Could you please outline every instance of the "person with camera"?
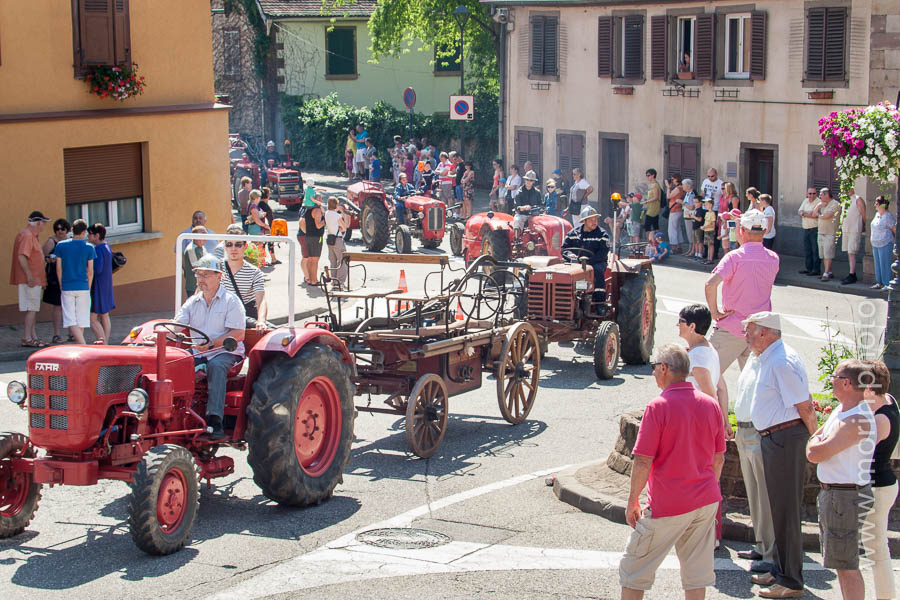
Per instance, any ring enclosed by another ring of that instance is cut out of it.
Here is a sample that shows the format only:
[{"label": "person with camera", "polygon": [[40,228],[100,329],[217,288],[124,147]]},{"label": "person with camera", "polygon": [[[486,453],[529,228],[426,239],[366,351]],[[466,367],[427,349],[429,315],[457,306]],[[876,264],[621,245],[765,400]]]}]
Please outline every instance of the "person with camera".
[{"label": "person with camera", "polygon": [[348,276],[348,265],[342,260],[346,249],[344,235],[350,224],[350,219],[338,202],[337,197],[330,197],[327,202],[327,210],[324,217],[326,230],[326,243],[328,250],[330,276],[338,281],[338,289],[346,287]]}]

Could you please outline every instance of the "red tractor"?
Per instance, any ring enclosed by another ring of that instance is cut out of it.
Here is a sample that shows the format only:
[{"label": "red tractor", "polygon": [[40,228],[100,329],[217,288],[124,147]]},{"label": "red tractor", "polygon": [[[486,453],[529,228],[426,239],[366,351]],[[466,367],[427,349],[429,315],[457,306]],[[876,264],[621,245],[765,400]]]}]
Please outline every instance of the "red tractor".
[{"label": "red tractor", "polygon": [[564,219],[543,213],[536,208],[531,211],[531,215],[524,229],[517,233],[513,227],[513,216],[503,213],[487,212],[474,215],[467,220],[464,226],[460,223],[450,224],[450,246],[454,255],[463,256],[467,265],[479,256],[489,255],[499,262],[517,260],[527,256],[546,256],[561,257],[561,246],[572,225]]},{"label": "red tractor", "polygon": [[404,198],[406,209],[406,224],[398,224],[393,199],[387,196],[382,184],[369,181],[361,181],[351,185],[347,190],[345,205],[351,214],[351,226],[346,235],[349,240],[353,229],[359,229],[368,251],[381,251],[393,236],[397,253],[406,254],[412,252],[412,238],[418,239],[425,248],[434,249],[439,246],[444,236],[446,223],[446,206],[444,202],[427,196],[417,195]]},{"label": "red tractor", "polygon": [[[246,176],[252,179],[252,188],[269,187],[271,192],[271,199],[292,210],[298,210],[302,204],[304,196],[303,181],[299,168],[299,163],[291,160],[289,150],[290,144],[289,140],[285,140],[285,145],[287,156],[284,160],[266,159],[264,154],[252,148],[241,140],[231,138],[232,174],[232,186],[235,204],[237,201],[237,195],[240,190],[240,180]],[[235,161],[234,156],[240,148],[243,143],[243,151],[239,159]]]},{"label": "red tractor", "polygon": [[[166,555],[184,547],[198,514],[200,481],[229,475],[235,470],[232,457],[218,454],[225,447],[249,451],[248,459],[255,481],[267,497],[287,507],[317,504],[330,498],[349,460],[354,427],[354,362],[344,343],[332,333],[317,327],[283,327],[264,333],[246,330],[247,368],[243,373],[243,359],[229,372],[225,406],[225,440],[210,441],[204,417],[208,392],[206,376],[195,368],[190,348],[208,343],[205,333],[178,323],[156,320],[134,328],[121,346],[58,346],[34,352],[27,361],[27,381],[8,384],[8,398],[28,411],[29,435],[14,433],[0,435],[0,539],[22,533],[38,508],[42,484],[88,486],[106,478],[130,483],[129,526],[135,544],[149,554]],[[293,289],[288,300],[293,315]]]}]

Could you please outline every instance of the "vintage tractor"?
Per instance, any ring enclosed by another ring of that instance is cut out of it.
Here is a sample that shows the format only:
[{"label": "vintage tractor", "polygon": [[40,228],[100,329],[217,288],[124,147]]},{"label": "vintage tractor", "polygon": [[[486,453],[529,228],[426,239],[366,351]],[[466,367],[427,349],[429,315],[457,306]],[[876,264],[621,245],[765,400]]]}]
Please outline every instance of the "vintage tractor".
[{"label": "vintage tractor", "polygon": [[518,272],[508,270],[503,274],[505,286],[525,294],[519,305],[525,320],[535,328],[545,352],[549,343],[579,340],[592,344],[595,373],[599,379],[609,379],[615,375],[620,355],[626,364],[643,364],[649,360],[653,349],[656,309],[655,284],[650,260],[612,258],[605,274],[605,289],[603,294],[595,294],[593,268],[588,262],[589,250],[563,250],[563,258],[547,257],[531,257],[522,260],[529,266]]},{"label": "vintage tractor", "polygon": [[[285,140],[286,158],[282,160],[264,159],[264,154],[257,152],[245,143],[239,160],[235,162],[232,158],[232,185],[234,201],[237,202],[237,195],[240,190],[240,180],[245,176],[251,177],[252,187],[257,189],[263,186],[269,187],[271,192],[271,199],[292,210],[300,209],[304,196],[303,179],[297,162],[290,159],[290,142]],[[232,157],[243,141],[231,138]]]},{"label": "vintage tractor", "polygon": [[351,225],[346,236],[348,240],[354,229],[359,229],[368,251],[381,251],[393,236],[397,253],[406,254],[412,252],[412,238],[418,239],[425,248],[434,249],[439,246],[444,236],[447,210],[444,202],[436,199],[418,195],[406,197],[406,224],[397,223],[393,199],[387,196],[381,183],[367,181],[361,181],[349,186],[344,204],[351,215]]},{"label": "vintage tractor", "polygon": [[467,220],[464,227],[458,223],[450,225],[450,247],[455,256],[463,256],[467,265],[479,256],[489,255],[499,262],[514,261],[529,256],[546,256],[561,257],[561,246],[572,225],[562,218],[544,214],[541,209],[535,208],[530,211],[530,217],[524,230],[517,234],[513,227],[513,216],[503,213],[490,211],[474,215]]},{"label": "vintage tractor", "polygon": [[[355,365],[344,343],[332,333],[317,327],[294,327],[292,318],[287,326],[262,333],[250,328],[245,333],[246,357],[228,372],[224,425],[226,439],[211,441],[204,417],[209,389],[204,372],[196,370],[191,349],[210,342],[203,332],[175,322],[157,320],[135,327],[120,346],[70,345],[42,349],[28,358],[26,381],[8,384],[8,398],[28,411],[29,435],[14,433],[0,435],[0,539],[22,533],[37,510],[42,484],[88,486],[106,478],[130,482],[129,525],[135,544],[149,554],[164,555],[180,550],[188,540],[198,514],[200,481],[233,474],[234,460],[218,452],[224,448],[249,449],[248,460],[256,482],[267,497],[287,507],[317,504],[330,498],[349,460],[355,416],[353,404]],[[265,236],[240,236],[253,241],[286,241]],[[227,338],[225,348],[235,349],[235,338]],[[288,301],[293,316],[293,284]],[[296,248],[291,240],[290,258],[293,263]]]}]

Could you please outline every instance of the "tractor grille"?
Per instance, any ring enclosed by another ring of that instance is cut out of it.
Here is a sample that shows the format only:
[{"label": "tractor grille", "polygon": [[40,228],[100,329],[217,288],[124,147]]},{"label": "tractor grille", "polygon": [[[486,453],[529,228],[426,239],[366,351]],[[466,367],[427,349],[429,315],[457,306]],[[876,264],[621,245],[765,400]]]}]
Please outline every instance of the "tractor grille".
[{"label": "tractor grille", "polygon": [[428,230],[434,231],[438,231],[444,228],[444,210],[439,207],[432,207],[427,209],[427,224]]},{"label": "tractor grille", "polygon": [[44,389],[44,385],[45,381],[43,375],[29,375],[29,387],[33,390],[40,390]]},{"label": "tractor grille", "polygon": [[41,413],[32,413],[30,416],[30,424],[31,428],[45,428],[46,426],[45,415]]},{"label": "tractor grille", "polygon": [[32,392],[29,399],[30,427],[36,429],[48,428],[59,430],[68,430],[68,415],[59,413],[68,410],[67,383],[67,377],[63,375],[55,375],[47,376],[39,374],[29,374],[27,379]]},{"label": "tractor grille", "polygon": [[67,415],[50,414],[50,428],[57,430],[64,430],[68,429],[68,419]]},{"label": "tractor grille", "polygon": [[558,283],[530,280],[528,294],[528,315],[533,318],[548,320],[574,320],[574,291],[572,283]]},{"label": "tractor grille", "polygon": [[59,411],[63,411],[67,410],[67,397],[59,395],[50,395],[50,410]]},{"label": "tractor grille", "polygon": [[132,390],[135,386],[137,376],[141,373],[141,365],[122,365],[120,366],[101,366],[98,373],[97,386],[96,391],[98,395],[121,393],[126,393]]},{"label": "tractor grille", "polygon": [[44,409],[46,405],[45,395],[41,394],[32,394],[30,397],[29,407],[33,409]]},{"label": "tractor grille", "polygon": [[49,376],[49,389],[53,391],[67,391],[67,380],[66,376]]}]

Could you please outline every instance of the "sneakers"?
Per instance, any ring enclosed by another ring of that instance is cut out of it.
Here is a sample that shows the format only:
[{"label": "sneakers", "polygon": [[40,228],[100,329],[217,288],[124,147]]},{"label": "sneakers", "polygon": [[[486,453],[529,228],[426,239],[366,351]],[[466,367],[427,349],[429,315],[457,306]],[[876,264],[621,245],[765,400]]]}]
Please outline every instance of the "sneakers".
[{"label": "sneakers", "polygon": [[833,274],[830,272],[826,272],[820,277],[821,281],[829,281],[833,279]]},{"label": "sneakers", "polygon": [[857,282],[857,278],[855,274],[851,273],[843,279],[840,281],[841,285],[845,285],[852,284]]},{"label": "sneakers", "polygon": [[876,283],[871,286],[870,285],[870,289],[879,290],[883,288],[882,284],[878,283]]},{"label": "sneakers", "polygon": [[208,439],[212,441],[224,440],[227,437],[224,431],[221,417],[214,415],[207,415],[207,426],[212,429],[212,432],[207,435]]}]

